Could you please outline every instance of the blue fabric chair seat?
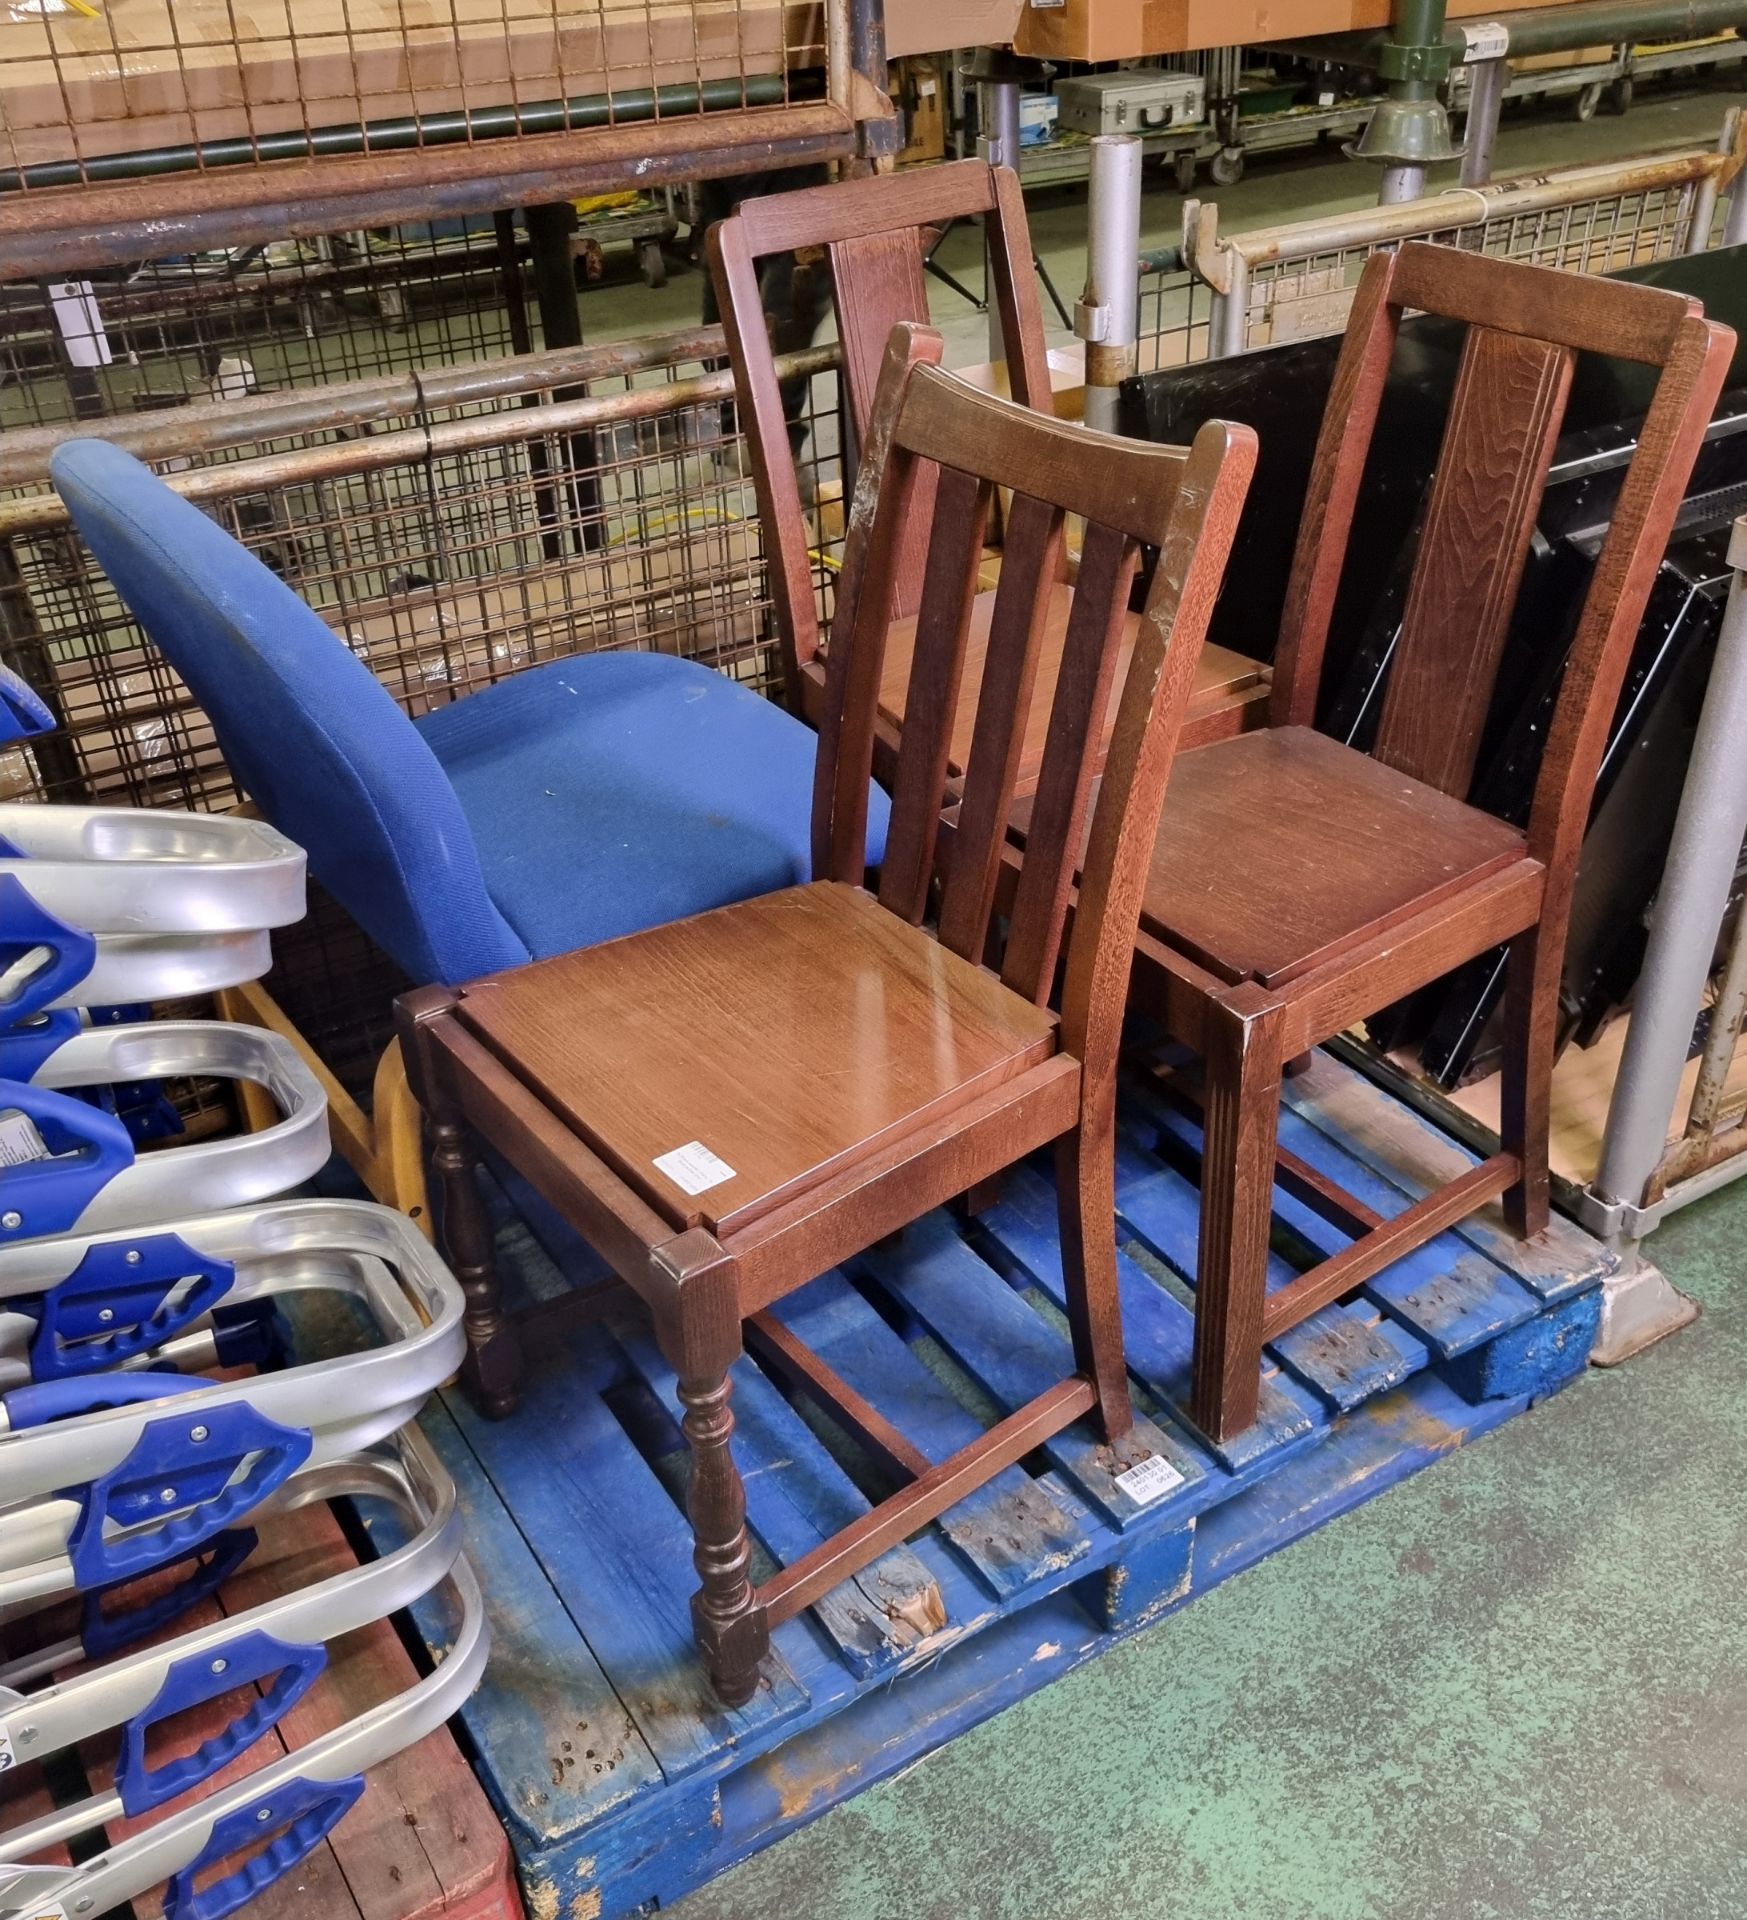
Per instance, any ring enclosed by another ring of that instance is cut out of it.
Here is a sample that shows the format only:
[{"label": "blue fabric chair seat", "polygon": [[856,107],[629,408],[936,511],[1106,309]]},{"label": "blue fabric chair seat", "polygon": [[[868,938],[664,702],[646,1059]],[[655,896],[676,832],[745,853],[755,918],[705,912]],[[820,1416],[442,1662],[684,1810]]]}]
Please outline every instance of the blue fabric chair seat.
[{"label": "blue fabric chair seat", "polygon": [[[53,482],[118,593],[206,710],[237,781],[267,819],[308,851],[311,872],[415,982],[453,984],[808,879],[815,736],[796,719],[705,666],[662,654],[583,655],[526,672],[414,722],[322,619],[222,528],[118,447],[82,438],[56,449]],[[869,859],[882,858],[889,805],[876,788],[870,800]]]},{"label": "blue fabric chair seat", "polygon": [[[417,728],[448,777],[471,829],[488,894],[501,915],[536,958],[561,953],[810,879],[810,823],[816,736],[789,713],[711,668],[665,655],[626,651],[574,657],[537,667],[420,718]],[[889,803],[876,788],[870,806],[869,863],[883,858]]]}]

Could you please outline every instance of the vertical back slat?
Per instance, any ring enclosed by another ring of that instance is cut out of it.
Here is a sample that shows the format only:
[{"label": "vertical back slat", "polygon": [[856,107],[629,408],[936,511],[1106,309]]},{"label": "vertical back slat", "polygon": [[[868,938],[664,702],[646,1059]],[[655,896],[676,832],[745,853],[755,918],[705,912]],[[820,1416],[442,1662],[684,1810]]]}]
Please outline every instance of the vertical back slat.
[{"label": "vertical back slat", "polygon": [[933,523],[904,710],[904,722],[892,791],[892,809],[879,891],[880,903],[912,924],[919,924],[926,910],[949,758],[991,491],[972,475],[950,468],[938,470]]},{"label": "vertical back slat", "polygon": [[[926,322],[929,317],[919,229],[908,226],[894,230],[858,236],[829,245],[843,363],[842,376],[857,445],[865,435],[886,347],[893,326],[901,322]],[[904,618],[916,611],[920,601],[932,508],[932,472],[920,480],[901,544],[895,587],[893,618]]]},{"label": "vertical back slat", "polygon": [[1097,761],[1095,737],[1107,711],[1138,554],[1137,545],[1105,525],[1088,526],[1050,717],[1047,741],[1027,833],[1027,851],[1016,896],[1002,972],[1004,983],[1042,1005],[1051,992],[1072,880],[1084,839],[1088,802]]},{"label": "vertical back slat", "polygon": [[911,521],[920,478],[925,472],[932,488],[935,469],[899,446],[897,436],[911,369],[938,362],[943,347],[939,333],[913,326],[896,328],[886,348],[887,377],[870,420],[853,491],[827,661],[826,698],[820,726],[814,779],[811,837],[814,875],[860,885],[865,876],[867,811],[881,674],[892,613],[892,588],[902,542]]},{"label": "vertical back slat", "polygon": [[1570,386],[1574,356],[1568,348],[1531,337],[1474,326],[1466,338],[1388,681],[1374,756],[1392,767],[1458,798],[1466,796]]},{"label": "vertical back slat", "polygon": [[1063,513],[1029,496],[1017,495],[1012,503],[964,787],[942,904],[939,935],[944,944],[969,959],[980,960],[993,908],[1001,851],[1023,753],[1024,722],[1028,715],[1052,585],[1059,575],[1063,550]]},{"label": "vertical back slat", "polygon": [[1272,726],[1313,724],[1324,651],[1346,556],[1354,511],[1392,357],[1400,317],[1390,298],[1395,255],[1377,254],[1366,265],[1348,322],[1308,479],[1276,650],[1269,720]]}]

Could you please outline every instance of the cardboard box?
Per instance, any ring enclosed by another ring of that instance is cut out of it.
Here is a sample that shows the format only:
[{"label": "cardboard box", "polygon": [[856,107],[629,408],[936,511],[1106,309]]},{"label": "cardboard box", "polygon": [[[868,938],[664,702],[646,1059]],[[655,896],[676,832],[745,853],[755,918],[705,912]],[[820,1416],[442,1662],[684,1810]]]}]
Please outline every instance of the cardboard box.
[{"label": "cardboard box", "polygon": [[[1013,36],[1016,51],[1038,58],[1096,60],[1157,56],[1234,45],[1258,45],[1273,41],[1387,26],[1391,16],[1390,0],[1070,0],[1043,6],[1026,0]],[[1500,11],[1497,0],[1448,0],[1448,20],[1491,17]]]},{"label": "cardboard box", "polygon": [[22,13],[0,3],[0,166],[26,165],[270,133],[767,73],[825,63],[823,0],[605,0],[587,9],[557,0],[109,0],[101,16]]},{"label": "cardboard box", "polygon": [[885,0],[886,46],[888,58],[1011,43],[1019,23],[1024,0]]},{"label": "cardboard box", "polygon": [[945,153],[947,83],[938,63],[932,56],[922,55],[891,61],[888,71],[888,93],[902,116],[906,143],[896,155],[896,165],[902,167],[943,160]]}]

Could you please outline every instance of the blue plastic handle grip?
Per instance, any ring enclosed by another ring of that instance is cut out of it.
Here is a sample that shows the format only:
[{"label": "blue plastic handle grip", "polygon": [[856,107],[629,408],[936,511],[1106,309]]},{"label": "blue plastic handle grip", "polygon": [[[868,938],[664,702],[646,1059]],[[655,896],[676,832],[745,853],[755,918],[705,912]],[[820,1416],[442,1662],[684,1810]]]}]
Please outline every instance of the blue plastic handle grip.
[{"label": "blue plastic handle grip", "polygon": [[51,956],[31,977],[17,996],[0,1005],[0,1028],[13,1030],[73,988],[90,973],[96,956],[96,940],[87,930],[73,927],[40,905],[15,874],[0,874],[0,964],[7,964],[41,947]]},{"label": "blue plastic handle grip", "polygon": [[[200,1784],[254,1744],[308,1691],[327,1664],[325,1645],[292,1645],[256,1630],[171,1665],[156,1698],[124,1725],[114,1784],[128,1815],[139,1815]],[[145,1761],[146,1732],[159,1721],[270,1677],[273,1684],[227,1726],[184,1756],[149,1769]]]},{"label": "blue plastic handle grip", "polygon": [[19,1387],[0,1397],[11,1430],[20,1431],[65,1419],[98,1413],[193,1391],[195,1383],[175,1373],[147,1371],[61,1379]]},{"label": "blue plastic handle grip", "polygon": [[[163,1920],[223,1920],[298,1866],[321,1843],[357,1801],[364,1789],[364,1776],[358,1775],[332,1782],[298,1779],[214,1822],[209,1838],[198,1856],[168,1882],[163,1904]],[[264,1848],[231,1873],[196,1892],[195,1880],[210,1868],[263,1838],[270,1835]]]},{"label": "blue plastic handle grip", "polygon": [[[80,1011],[72,1007],[46,1013],[10,1030],[0,1030],[0,1079],[31,1081],[53,1053],[82,1030]],[[0,858],[4,853],[4,844],[0,841]]]},{"label": "blue plastic handle grip", "polygon": [[[234,1265],[199,1254],[175,1234],[157,1234],[91,1245],[73,1272],[44,1295],[29,1353],[33,1379],[40,1382],[86,1374],[114,1366],[159,1347],[209,1312],[234,1284]],[[172,1304],[166,1298],[184,1281],[190,1284]]]},{"label": "blue plastic handle grip", "polygon": [[15,670],[0,665],[0,744],[7,744],[54,730],[58,723],[53,712],[30,684]]},{"label": "blue plastic handle grip", "polygon": [[107,1659],[131,1645],[166,1628],[216,1592],[242,1566],[259,1542],[253,1529],[243,1528],[224,1532],[174,1559],[196,1561],[193,1573],[137,1607],[103,1610],[102,1601],[110,1589],[97,1589],[84,1594],[79,1640],[86,1658],[94,1661]]},{"label": "blue plastic handle grip", "polygon": [[70,1096],[14,1080],[0,1080],[0,1113],[13,1108],[34,1121],[54,1158],[0,1168],[0,1244],[70,1230],[103,1187],[134,1161],[134,1147],[126,1128],[118,1119]]},{"label": "blue plastic handle grip", "polygon": [[[308,1458],[312,1444],[309,1432],[279,1425],[241,1399],[148,1422],[127,1458],[103,1477],[60,1493],[79,1507],[66,1547],[80,1591],[135,1576],[180,1557],[245,1515],[271,1494]],[[140,1531],[112,1539],[105,1531],[109,1524]]]}]

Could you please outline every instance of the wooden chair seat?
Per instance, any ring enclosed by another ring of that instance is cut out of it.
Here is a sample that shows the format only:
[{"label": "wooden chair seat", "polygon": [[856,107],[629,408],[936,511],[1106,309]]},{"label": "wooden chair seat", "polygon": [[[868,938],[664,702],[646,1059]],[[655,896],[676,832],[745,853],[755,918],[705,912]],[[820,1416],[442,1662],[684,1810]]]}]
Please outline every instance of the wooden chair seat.
[{"label": "wooden chair seat", "polygon": [[[816,1186],[848,1163],[921,1131],[1056,1052],[1057,1018],[853,887],[827,881],[782,891],[505,973],[472,985],[460,1006],[465,1023],[518,1071],[607,1163],[678,1231],[700,1226],[727,1235]],[[695,1194],[656,1163],[695,1142],[734,1172]]]},{"label": "wooden chair seat", "polygon": [[[1232,735],[1263,711],[1270,685],[1270,670],[1262,663],[1219,646],[1202,647],[1180,743],[1189,748]],[[1039,646],[1036,696],[1022,744],[1017,791],[1030,794],[1041,767],[1049,714],[1062,658],[1074,590],[1067,582],[1058,582],[1051,591]],[[956,714],[949,745],[949,769],[955,777],[961,775],[968,762],[997,591],[991,587],[975,596],[966,640],[965,691]],[[916,643],[916,615],[895,621],[888,636],[879,696],[880,719],[895,733],[902,726]],[[1107,743],[1141,617],[1131,610],[1125,617],[1114,684],[1101,733]],[[824,655],[803,676],[803,713],[816,726],[825,708]]]},{"label": "wooden chair seat", "polygon": [[1174,767],[1141,910],[1144,929],[1224,979],[1278,987],[1316,966],[1369,945],[1403,919],[1453,897],[1527,856],[1523,832],[1310,729],[1294,726],[1244,734],[1179,758]]},{"label": "wooden chair seat", "polygon": [[[686,1502],[694,1533],[693,1632],[723,1706],[750,1700],[772,1631],[1080,1419],[1090,1416],[1115,1471],[1142,1458],[1123,1356],[1115,1231],[1114,1083],[1143,879],[1196,662],[1254,460],[1254,435],[1209,421],[1188,450],[1113,441],[981,393],[939,371],[940,335],[906,322],[892,329],[853,497],[813,793],[813,882],[459,987],[407,995],[398,1011],[442,1177],[444,1242],[467,1296],[473,1387],[492,1414],[513,1407],[521,1344],[499,1295],[468,1128],[482,1130],[614,1272],[576,1310],[607,1313],[640,1301],[674,1376],[691,1463]],[[923,1450],[768,1310],[824,1273],[1042,1148],[1054,1147],[1065,1303],[1075,1367],[941,1459]],[[743,1341],[893,1471],[900,1483],[867,1511],[756,1583],[730,1403]],[[864,889],[881,668],[912,510],[923,489],[933,497],[908,717],[893,765],[891,814],[876,897]],[[1087,528],[1038,783],[1031,848],[1011,902],[998,968],[989,958],[1008,814],[1037,683],[1037,650],[1071,516]],[[999,607],[989,627],[976,735],[961,783],[950,871],[936,888],[935,853],[984,525],[998,493],[1011,501]],[[1125,612],[1144,547],[1174,556],[1155,572],[1125,673],[1116,673]],[[1069,896],[1089,813],[1093,824],[1069,933]],[[1114,678],[1124,687],[1107,747],[1099,732]]]}]

